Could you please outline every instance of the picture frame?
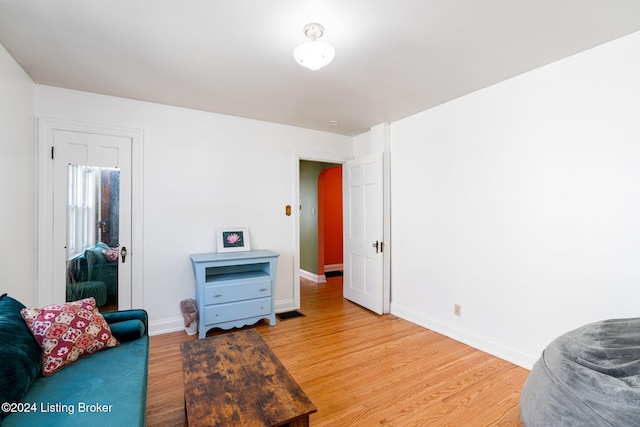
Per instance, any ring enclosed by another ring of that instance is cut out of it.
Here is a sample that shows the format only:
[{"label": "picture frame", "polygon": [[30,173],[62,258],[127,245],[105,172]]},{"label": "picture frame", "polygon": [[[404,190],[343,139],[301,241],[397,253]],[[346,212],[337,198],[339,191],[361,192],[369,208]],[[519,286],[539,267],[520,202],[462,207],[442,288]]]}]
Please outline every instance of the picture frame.
[{"label": "picture frame", "polygon": [[231,252],[250,251],[250,240],[248,227],[222,227],[217,229],[217,242],[218,252]]}]

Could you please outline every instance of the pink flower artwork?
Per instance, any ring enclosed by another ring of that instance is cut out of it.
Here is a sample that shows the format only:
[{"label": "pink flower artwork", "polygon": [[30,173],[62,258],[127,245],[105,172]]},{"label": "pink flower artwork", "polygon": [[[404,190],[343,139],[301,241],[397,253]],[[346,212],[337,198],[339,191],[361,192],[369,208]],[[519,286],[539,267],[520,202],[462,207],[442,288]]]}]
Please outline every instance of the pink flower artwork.
[{"label": "pink flower artwork", "polygon": [[217,240],[219,252],[247,251],[250,250],[248,229],[243,227],[230,227],[226,229],[218,229]]},{"label": "pink flower artwork", "polygon": [[235,245],[237,244],[241,241],[241,237],[236,233],[232,233],[228,235],[227,235],[226,239],[229,245]]}]

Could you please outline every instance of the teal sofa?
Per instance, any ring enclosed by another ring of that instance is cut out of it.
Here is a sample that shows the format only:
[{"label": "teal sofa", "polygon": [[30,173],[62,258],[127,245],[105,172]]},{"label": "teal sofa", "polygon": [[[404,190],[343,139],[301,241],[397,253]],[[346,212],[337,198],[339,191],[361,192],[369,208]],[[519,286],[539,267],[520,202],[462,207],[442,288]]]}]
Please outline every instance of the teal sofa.
[{"label": "teal sofa", "polygon": [[147,312],[143,310],[131,310],[101,313],[109,325],[113,335],[120,342],[119,346],[102,350],[79,359],[50,376],[43,376],[41,372],[41,350],[20,314],[23,304],[5,294],[0,297],[0,401],[2,408],[0,423],[2,427],[21,426],[82,426],[93,425],[116,426],[145,426],[149,345]]}]

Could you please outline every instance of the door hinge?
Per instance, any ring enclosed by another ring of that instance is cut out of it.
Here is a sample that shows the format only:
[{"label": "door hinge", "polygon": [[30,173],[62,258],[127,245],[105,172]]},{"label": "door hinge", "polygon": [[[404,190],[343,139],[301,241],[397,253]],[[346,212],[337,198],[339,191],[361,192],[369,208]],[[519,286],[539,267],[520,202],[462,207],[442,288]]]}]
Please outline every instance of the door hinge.
[{"label": "door hinge", "polygon": [[53,145],[51,148],[51,159],[54,159],[54,154],[55,148]]}]

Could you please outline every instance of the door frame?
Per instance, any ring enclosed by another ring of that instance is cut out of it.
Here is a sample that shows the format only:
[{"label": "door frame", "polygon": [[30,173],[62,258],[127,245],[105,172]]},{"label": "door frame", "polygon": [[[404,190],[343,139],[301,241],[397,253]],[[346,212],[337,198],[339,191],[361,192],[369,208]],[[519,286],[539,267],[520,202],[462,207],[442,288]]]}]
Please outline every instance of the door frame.
[{"label": "door frame", "polygon": [[142,130],[48,118],[37,118],[36,175],[35,179],[37,204],[36,233],[36,272],[35,289],[36,305],[41,306],[54,303],[53,272],[54,230],[53,175],[54,171],[52,159],[53,153],[53,138],[55,130],[92,133],[131,138],[132,145],[132,204],[132,216],[131,220],[132,234],[131,250],[129,254],[132,265],[131,307],[122,308],[142,308],[144,300],[143,271],[143,136]]},{"label": "door frame", "polygon": [[300,160],[331,163],[338,165],[343,165],[346,161],[351,160],[351,156],[344,156],[327,153],[307,151],[293,151],[293,192],[292,196],[293,204],[292,210],[293,222],[293,245],[294,249],[293,270],[293,308],[300,309],[300,218],[299,214],[300,198]]},{"label": "door frame", "polygon": [[[348,161],[354,159],[354,156],[346,156],[320,152],[304,151],[293,151],[293,192],[292,196],[293,204],[292,212],[293,220],[293,245],[294,249],[293,270],[293,309],[300,309],[300,218],[299,214],[300,198],[300,170],[299,166],[301,160],[334,163],[343,165]],[[391,229],[390,163],[389,147],[385,141],[383,155],[383,229],[383,240],[384,244],[383,259],[383,309],[384,314],[390,313],[391,309]]]}]

